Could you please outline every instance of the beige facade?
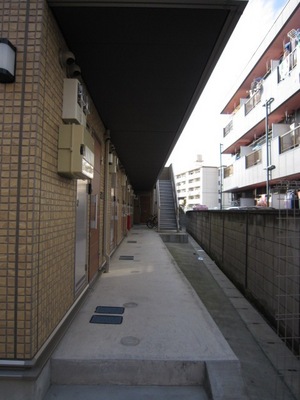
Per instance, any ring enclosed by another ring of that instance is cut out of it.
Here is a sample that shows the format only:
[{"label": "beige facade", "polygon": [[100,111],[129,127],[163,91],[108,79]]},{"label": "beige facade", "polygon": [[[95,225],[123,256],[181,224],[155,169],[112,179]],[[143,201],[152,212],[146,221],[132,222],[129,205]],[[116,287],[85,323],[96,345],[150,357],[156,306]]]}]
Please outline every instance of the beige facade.
[{"label": "beige facade", "polygon": [[[59,52],[67,47],[46,2],[42,0],[12,0],[8,2],[0,2],[0,22],[1,37],[6,37],[17,47],[16,81],[11,84],[0,84],[0,199],[0,360],[31,360],[42,350],[56,328],[81,293],[95,277],[100,269],[108,264],[110,255],[122,240],[127,231],[127,213],[132,208],[133,194],[128,190],[126,178],[120,164],[112,174],[108,165],[109,141],[100,117],[90,103],[90,113],[87,117],[87,126],[95,142],[95,155],[94,178],[85,182],[89,185],[87,225],[87,269],[83,283],[76,292],[75,284],[76,224],[77,180],[64,177],[57,173],[59,127],[62,123],[63,82],[67,72],[59,63]],[[90,223],[93,212],[97,212],[92,220],[97,222],[92,228]]]}]

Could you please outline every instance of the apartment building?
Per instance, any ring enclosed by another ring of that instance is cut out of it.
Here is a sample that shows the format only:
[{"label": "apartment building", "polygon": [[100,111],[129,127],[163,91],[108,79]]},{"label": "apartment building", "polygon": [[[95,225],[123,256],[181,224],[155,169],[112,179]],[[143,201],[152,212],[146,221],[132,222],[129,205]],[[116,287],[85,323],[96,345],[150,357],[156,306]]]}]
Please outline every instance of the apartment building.
[{"label": "apartment building", "polygon": [[[18,394],[5,397],[29,400],[42,398],[41,379],[47,375],[49,357],[64,330],[102,271],[108,271],[111,257],[134,223],[144,223],[153,210],[155,184],[218,59],[246,5],[248,0],[238,0],[228,9],[228,1],[216,0],[209,9],[201,0],[194,1],[194,7],[184,1],[170,2],[161,8],[156,1],[108,1],[10,0],[0,2],[0,271],[0,333],[1,399],[4,384]],[[40,394],[34,396],[19,390],[18,383],[26,379],[26,387]]]},{"label": "apartment building", "polygon": [[300,44],[300,10],[299,1],[292,0],[288,2],[257,50],[247,67],[243,76],[221,112],[228,115],[228,120],[223,132],[222,154],[231,154],[231,159],[223,169],[223,193],[231,193],[231,205],[247,206],[252,205],[272,206],[278,208],[283,208],[299,207],[300,173],[300,67],[299,59]]},{"label": "apartment building", "polygon": [[191,167],[184,171],[175,175],[176,183],[176,187],[179,203],[183,205],[185,210],[189,210],[198,205],[204,205],[210,208],[218,208],[218,167],[208,166],[203,165],[202,157],[198,154],[197,160]]}]

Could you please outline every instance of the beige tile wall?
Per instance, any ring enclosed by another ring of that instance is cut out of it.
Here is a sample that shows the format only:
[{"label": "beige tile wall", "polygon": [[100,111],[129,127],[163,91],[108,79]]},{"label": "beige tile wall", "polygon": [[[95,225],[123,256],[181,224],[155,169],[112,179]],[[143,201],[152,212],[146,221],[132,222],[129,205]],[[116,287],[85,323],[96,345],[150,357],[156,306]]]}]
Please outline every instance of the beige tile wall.
[{"label": "beige tile wall", "polygon": [[[58,131],[61,119],[63,81],[65,74],[59,63],[59,51],[65,45],[51,13],[43,0],[10,0],[6,2],[0,2],[0,35],[9,39],[17,48],[17,70],[15,83],[0,86],[0,198],[0,359],[31,359],[42,346],[75,300],[74,285],[74,270],[76,181],[64,178],[57,174],[57,151]],[[99,202],[101,233],[99,239],[102,260],[104,264],[105,254],[103,241],[105,149],[104,134],[105,130],[100,118],[92,107],[92,114],[88,116],[88,121],[101,145],[103,164],[100,168],[101,178],[101,190]],[[109,249],[109,234],[106,248]]]}]

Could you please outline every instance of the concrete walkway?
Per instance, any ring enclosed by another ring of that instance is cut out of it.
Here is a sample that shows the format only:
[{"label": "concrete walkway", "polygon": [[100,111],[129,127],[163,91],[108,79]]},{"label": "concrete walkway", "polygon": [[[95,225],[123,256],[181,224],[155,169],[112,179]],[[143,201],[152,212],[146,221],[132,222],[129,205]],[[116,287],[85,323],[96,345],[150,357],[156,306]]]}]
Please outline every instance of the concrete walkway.
[{"label": "concrete walkway", "polygon": [[[230,319],[221,306],[228,298],[236,298],[238,303],[245,300],[241,295],[233,296],[235,290],[216,269],[218,278],[226,282],[227,293],[213,277],[212,270],[215,265],[193,240],[185,244],[172,244],[164,243],[157,232],[141,227],[134,227],[118,248],[111,260],[109,273],[102,275],[92,288],[84,304],[53,355],[51,362],[52,385],[45,400],[76,399],[94,400],[145,399],[166,400],[170,399],[205,400],[209,398],[235,400],[257,399],[262,400],[290,400],[294,398],[269,361],[261,368],[262,357],[251,361],[252,375],[245,367],[245,357],[252,359],[255,352],[263,353],[234,307]],[[122,307],[107,317],[117,317],[116,324],[90,323],[92,316],[104,316],[103,312],[96,312],[96,306]],[[190,277],[186,268],[189,264],[191,273],[195,268],[204,272],[200,278],[207,293],[213,293],[210,299],[203,294],[205,305],[198,289],[192,282],[199,282],[199,276]],[[271,383],[268,390],[260,391],[261,387],[270,377],[276,379],[276,388],[281,397],[276,397]],[[233,345],[236,340],[248,355],[241,356]],[[236,331],[235,339],[229,332]]]}]

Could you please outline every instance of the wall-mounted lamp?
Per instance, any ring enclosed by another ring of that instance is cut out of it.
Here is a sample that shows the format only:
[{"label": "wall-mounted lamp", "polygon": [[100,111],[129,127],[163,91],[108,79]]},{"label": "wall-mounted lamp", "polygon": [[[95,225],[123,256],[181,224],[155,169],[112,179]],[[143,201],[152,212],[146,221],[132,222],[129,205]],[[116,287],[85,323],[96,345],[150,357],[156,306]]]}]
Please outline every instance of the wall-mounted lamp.
[{"label": "wall-mounted lamp", "polygon": [[16,47],[13,46],[9,40],[4,38],[0,38],[0,83],[11,83],[15,81],[16,56]]},{"label": "wall-mounted lamp", "polygon": [[263,169],[266,170],[270,171],[275,169],[277,167],[274,165],[269,165],[271,166],[267,166],[267,167]]},{"label": "wall-mounted lamp", "polygon": [[75,62],[74,64],[68,65],[67,68],[67,76],[70,78],[78,78],[81,74],[81,69]]},{"label": "wall-mounted lamp", "polygon": [[70,51],[66,49],[62,50],[60,50],[59,55],[59,61],[62,68],[65,68],[68,78],[78,78],[81,74],[81,68],[76,64],[75,59],[75,54]]},{"label": "wall-mounted lamp", "polygon": [[71,65],[75,63],[75,57],[73,53],[68,50],[61,50],[59,54],[59,60],[62,67],[65,67]]}]

